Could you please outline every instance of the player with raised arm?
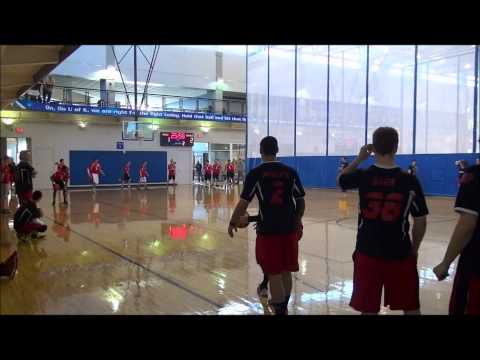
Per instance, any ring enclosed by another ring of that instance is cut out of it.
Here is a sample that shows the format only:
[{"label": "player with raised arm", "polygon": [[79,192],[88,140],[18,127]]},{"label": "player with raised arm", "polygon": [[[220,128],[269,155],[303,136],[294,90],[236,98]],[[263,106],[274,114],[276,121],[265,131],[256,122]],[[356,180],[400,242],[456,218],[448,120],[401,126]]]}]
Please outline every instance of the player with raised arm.
[{"label": "player with raised arm", "polygon": [[271,304],[276,315],[286,315],[292,287],[292,272],[299,271],[298,256],[298,245],[305,206],[303,187],[296,171],[277,160],[278,146],[277,140],[273,137],[267,136],[260,142],[260,151],[263,163],[248,173],[240,199],[232,215],[228,230],[229,234],[232,238],[239,227],[246,227],[248,223],[247,207],[254,197],[258,198],[260,208],[259,213],[260,218],[257,223],[256,256],[257,262],[269,278],[271,297]]},{"label": "player with raised arm", "polygon": [[[419,288],[419,280],[417,268],[418,251],[426,230],[426,217],[428,210],[422,188],[416,177],[403,172],[395,162],[395,157],[398,147],[398,133],[394,128],[380,127],[373,133],[373,143],[362,147],[358,156],[338,177],[338,183],[342,189],[358,189],[359,199],[358,231],[355,251],[353,255],[354,267],[353,291],[350,306],[364,314],[379,314],[383,287],[384,293],[384,306],[390,306],[390,310],[403,310],[405,314],[420,315]],[[375,164],[366,169],[358,169],[359,165],[373,153],[375,154]],[[410,237],[409,215],[413,216],[412,236]]]}]

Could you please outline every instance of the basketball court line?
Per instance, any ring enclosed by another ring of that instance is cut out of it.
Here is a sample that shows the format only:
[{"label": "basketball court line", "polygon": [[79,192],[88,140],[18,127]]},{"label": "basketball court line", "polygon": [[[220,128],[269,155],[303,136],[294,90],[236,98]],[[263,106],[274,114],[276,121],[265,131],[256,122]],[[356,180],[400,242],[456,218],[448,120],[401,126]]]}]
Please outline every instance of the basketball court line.
[{"label": "basketball court line", "polygon": [[[181,284],[167,276],[153,270],[139,262],[132,259],[98,242],[70,227],[70,231],[80,237],[92,243],[114,255],[115,255],[128,262],[135,265],[152,274],[156,276],[162,280],[198,298],[219,309],[223,307],[221,305],[203,295]],[[54,223],[65,228],[64,224],[56,221],[48,216],[44,217],[48,219]]]}]

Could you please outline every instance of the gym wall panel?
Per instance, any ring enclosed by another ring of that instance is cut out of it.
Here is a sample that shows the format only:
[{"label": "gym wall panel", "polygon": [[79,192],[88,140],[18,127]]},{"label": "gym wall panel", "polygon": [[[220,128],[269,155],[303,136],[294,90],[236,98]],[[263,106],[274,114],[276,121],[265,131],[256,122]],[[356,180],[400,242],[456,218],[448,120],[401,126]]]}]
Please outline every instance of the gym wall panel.
[{"label": "gym wall panel", "polygon": [[[456,196],[458,189],[458,174],[455,161],[465,159],[469,165],[474,165],[477,158],[477,154],[419,154],[415,155],[397,155],[396,162],[402,169],[406,170],[412,161],[416,159],[418,168],[417,175],[425,193],[429,195]],[[299,156],[295,157],[284,157],[279,159],[284,163],[296,169],[304,186],[318,188],[336,188],[336,178],[339,172],[339,168],[341,156]],[[249,158],[248,160],[249,170],[262,163],[259,158],[255,159]],[[373,157],[361,165],[360,168],[366,168],[374,163]],[[356,156],[346,156],[347,159],[350,163]]]},{"label": "gym wall panel", "polygon": [[139,179],[139,170],[141,165],[144,161],[148,161],[149,182],[167,182],[167,152],[163,151],[128,151],[124,154],[122,151],[70,151],[70,164],[71,178],[70,182],[71,186],[87,185],[91,185],[86,169],[95,159],[99,160],[103,170],[106,176],[100,176],[100,185],[105,184],[119,184],[125,163],[131,160],[131,179],[132,183],[138,183]]}]

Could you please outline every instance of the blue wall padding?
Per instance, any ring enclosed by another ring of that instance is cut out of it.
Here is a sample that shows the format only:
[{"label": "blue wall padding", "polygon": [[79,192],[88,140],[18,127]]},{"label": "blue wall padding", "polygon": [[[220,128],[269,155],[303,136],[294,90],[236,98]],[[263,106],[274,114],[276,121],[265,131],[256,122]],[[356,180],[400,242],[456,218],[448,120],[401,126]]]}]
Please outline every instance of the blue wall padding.
[{"label": "blue wall padding", "polygon": [[[414,158],[417,162],[417,175],[423,187],[425,193],[429,195],[438,195],[455,196],[458,189],[458,174],[455,162],[457,160],[466,160],[470,165],[474,165],[479,154],[428,154],[406,155],[397,155],[396,161],[405,171]],[[340,162],[341,156],[299,156],[297,157],[281,157],[280,160],[286,164],[296,169],[305,187],[332,188],[336,188],[336,179]],[[262,161],[258,158],[249,158],[247,162],[248,169],[258,166]],[[369,166],[374,163],[372,158],[360,166],[364,168]],[[350,162],[356,157],[347,155],[346,159]]]},{"label": "blue wall padding", "polygon": [[97,158],[99,161],[106,176],[100,176],[100,184],[118,184],[123,172],[123,168],[126,162],[130,159],[131,163],[130,174],[132,183],[139,183],[139,170],[141,165],[144,161],[148,161],[147,169],[150,175],[148,182],[167,182],[167,152],[163,151],[128,151],[124,153],[121,151],[70,151],[70,169],[71,175],[70,184],[74,186],[77,185],[89,185],[91,183],[86,171],[87,167]]}]

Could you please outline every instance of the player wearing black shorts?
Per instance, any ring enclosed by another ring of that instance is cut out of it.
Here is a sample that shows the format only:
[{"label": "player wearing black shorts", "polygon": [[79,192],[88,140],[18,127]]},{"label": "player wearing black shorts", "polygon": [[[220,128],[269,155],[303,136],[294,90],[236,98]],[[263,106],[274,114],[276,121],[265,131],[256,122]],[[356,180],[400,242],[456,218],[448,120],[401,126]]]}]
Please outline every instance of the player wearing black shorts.
[{"label": "player wearing black shorts", "polygon": [[286,315],[292,286],[291,272],[298,272],[298,242],[300,238],[301,220],[303,216],[305,205],[304,199],[305,193],[297,172],[293,169],[277,161],[278,145],[277,141],[274,137],[268,136],[260,142],[260,152],[262,156],[262,164],[248,173],[240,199],[233,213],[228,229],[229,235],[233,238],[233,231],[240,227],[244,227],[249,224],[244,220],[247,207],[255,195],[258,199],[260,219],[257,224],[256,253],[257,262],[269,278],[271,297],[271,303],[276,315]]},{"label": "player wearing black shorts", "polygon": [[449,315],[480,315],[480,223],[479,219],[480,209],[480,164],[466,169],[460,183],[460,187],[455,204],[455,209],[460,215],[443,260],[433,270],[437,277],[441,281],[447,277],[449,268],[452,262],[460,255],[457,267],[450,301],[449,310]]},{"label": "player wearing black shorts", "polygon": [[130,184],[131,180],[130,173],[131,161],[128,161],[125,165],[123,169],[123,172],[121,180],[121,187],[123,190],[125,183],[126,185],[127,183],[129,190],[131,185]]},{"label": "player wearing black shorts", "polygon": [[[353,291],[350,306],[364,314],[377,314],[380,310],[382,287],[384,290],[384,306],[390,306],[390,310],[403,310],[405,314],[420,314],[419,289],[419,279],[416,265],[418,251],[426,230],[426,217],[428,210],[422,188],[416,177],[403,172],[395,162],[395,156],[398,146],[398,134],[396,129],[385,127],[376,129],[373,135],[373,145],[367,145],[362,148],[357,158],[338,176],[338,183],[344,189],[358,189],[360,206],[356,247],[353,257],[354,262]],[[360,163],[368,159],[374,151],[376,160],[375,164],[366,169],[357,169]],[[410,225],[408,220],[409,215],[413,215],[412,240],[409,234]]]}]

